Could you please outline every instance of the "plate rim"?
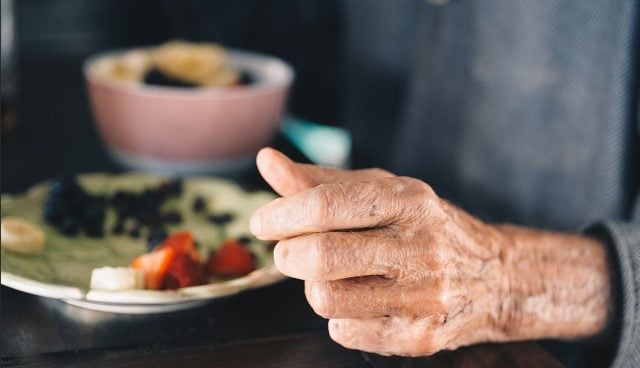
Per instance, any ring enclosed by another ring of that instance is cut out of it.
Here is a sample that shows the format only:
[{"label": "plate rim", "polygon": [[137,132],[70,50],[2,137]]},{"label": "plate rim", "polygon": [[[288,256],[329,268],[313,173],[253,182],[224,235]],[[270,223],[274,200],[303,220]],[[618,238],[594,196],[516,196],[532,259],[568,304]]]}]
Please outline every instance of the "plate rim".
[{"label": "plate rim", "polygon": [[[9,272],[0,269],[0,284],[19,291],[38,296],[61,300],[74,305],[82,307],[88,304],[98,304],[122,307],[146,307],[163,312],[159,306],[169,306],[179,304],[193,304],[235,294],[247,290],[273,284],[287,278],[277,270],[273,262],[255,270],[248,274],[238,278],[183,288],[175,290],[152,290],[146,289],[113,291],[107,290],[83,289],[78,287],[35,280]],[[171,176],[158,173],[150,173],[136,170],[119,173],[101,172],[94,172],[78,173],[78,177],[87,177],[119,175],[139,175],[157,178],[167,178]],[[28,196],[39,190],[51,180],[46,180],[34,184],[22,193],[2,193],[2,200],[12,200],[20,196]],[[197,175],[184,180],[213,180],[233,185],[241,190],[245,190],[232,180],[224,178]],[[108,312],[108,308],[88,308]],[[114,309],[113,313],[129,313]],[[166,311],[178,310],[168,307]],[[131,312],[135,314],[144,312]]]}]

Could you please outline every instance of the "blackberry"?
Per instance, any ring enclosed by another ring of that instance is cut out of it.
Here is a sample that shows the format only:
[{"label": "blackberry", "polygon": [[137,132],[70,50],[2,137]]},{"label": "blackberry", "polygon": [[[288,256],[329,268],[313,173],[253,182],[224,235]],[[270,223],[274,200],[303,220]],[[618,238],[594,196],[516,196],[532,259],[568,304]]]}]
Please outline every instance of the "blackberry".
[{"label": "blackberry", "polygon": [[43,209],[43,217],[49,222],[53,224],[59,223],[63,216],[69,212],[68,206],[66,204],[63,200],[57,197],[50,195],[45,202]]}]

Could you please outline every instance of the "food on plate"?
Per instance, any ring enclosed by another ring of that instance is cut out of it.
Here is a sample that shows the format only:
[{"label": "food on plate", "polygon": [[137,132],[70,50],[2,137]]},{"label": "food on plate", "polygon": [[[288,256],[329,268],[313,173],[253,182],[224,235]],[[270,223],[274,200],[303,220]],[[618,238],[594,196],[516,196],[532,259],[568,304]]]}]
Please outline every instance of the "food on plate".
[{"label": "food on plate", "polygon": [[93,270],[91,275],[90,288],[96,290],[109,290],[113,291],[118,290],[127,290],[144,289],[144,272],[138,269],[125,267],[101,267]]},{"label": "food on plate", "polygon": [[191,233],[187,231],[182,231],[175,233],[165,239],[158,247],[158,249],[167,248],[173,249],[176,253],[185,254],[189,256],[195,262],[200,262],[201,258],[197,248],[196,247],[195,241]]},{"label": "food on plate", "polygon": [[229,278],[243,276],[255,270],[256,266],[255,256],[241,243],[233,239],[223,242],[219,249],[212,250],[205,264],[201,264],[201,257],[191,233],[187,231],[180,231],[169,236],[161,243],[148,253],[138,256],[132,261],[131,266],[144,272],[145,276],[145,287],[149,289],[174,289],[205,284],[209,276],[221,278]]},{"label": "food on plate", "polygon": [[251,272],[256,268],[254,256],[250,253],[240,241],[236,240],[226,240],[218,250],[212,250],[207,261],[206,265],[208,272],[212,275],[223,277],[234,277],[244,275]]},{"label": "food on plate", "polygon": [[2,248],[8,249],[12,251],[27,254],[35,254],[40,252],[45,245],[46,235],[38,226],[31,222],[21,218],[8,216],[1,219],[0,232],[0,241]]},{"label": "food on plate", "polygon": [[161,289],[163,285],[165,275],[176,254],[175,250],[171,248],[163,248],[138,256],[132,261],[131,266],[132,267],[143,271],[145,276],[145,288],[150,289]]},{"label": "food on plate", "polygon": [[[251,278],[272,275],[273,265],[272,248],[266,243],[249,235],[248,223],[253,212],[274,198],[273,194],[257,191],[246,191],[234,183],[214,178],[175,179],[143,173],[126,173],[122,174],[85,174],[56,179],[39,184],[23,194],[15,195],[3,194],[1,210],[3,224],[1,264],[3,275],[11,275],[49,285],[69,286],[85,292],[94,289],[124,288],[116,275],[113,286],[104,282],[106,271],[97,271],[92,285],[93,269],[133,267],[143,277],[142,287],[151,290],[178,289],[197,285],[223,283],[256,270],[270,270],[257,273]],[[45,244],[39,255],[26,257],[11,251],[4,243],[12,238],[4,235],[6,218],[18,218],[28,222],[43,233],[41,244]],[[228,291],[251,287],[251,283],[241,283]],[[216,267],[208,267],[212,254],[216,254]],[[243,249],[229,251],[231,241]],[[75,231],[69,231],[68,222],[75,226]]]},{"label": "food on plate", "polygon": [[173,87],[193,88],[198,87],[225,87],[252,84],[254,78],[246,71],[238,70],[229,64],[226,50],[222,46],[212,43],[198,43],[179,41],[172,41],[157,47],[130,51],[123,54],[106,57],[97,61],[93,67],[93,71],[103,76],[119,81]]},{"label": "food on plate", "polygon": [[192,286],[207,284],[208,278],[200,264],[187,254],[182,253],[178,253],[170,264],[163,281],[163,289],[177,289]]},{"label": "food on plate", "polygon": [[43,215],[46,220],[61,232],[67,235],[75,235],[82,231],[90,236],[98,237],[103,235],[103,224],[105,216],[105,200],[101,197],[88,194],[77,182],[74,177],[70,176],[56,179],[51,182],[49,192],[43,207]]},{"label": "food on plate", "polygon": [[142,230],[148,230],[149,235],[162,233],[168,224],[179,224],[182,220],[182,216],[178,213],[172,210],[162,210],[165,203],[181,196],[183,189],[182,179],[175,179],[162,182],[156,186],[150,187],[138,192],[134,191],[120,190],[116,191],[109,199],[108,204],[114,208],[117,216],[116,221],[110,232],[115,235],[121,235],[125,234],[136,238],[141,235]]},{"label": "food on plate", "polygon": [[131,264],[132,267],[143,271],[145,275],[145,287],[149,289],[176,289],[182,287],[198,285],[206,283],[207,279],[199,264],[200,260],[200,255],[196,247],[192,234],[186,231],[182,231],[169,236],[161,243],[148,253],[139,256],[134,259]]}]

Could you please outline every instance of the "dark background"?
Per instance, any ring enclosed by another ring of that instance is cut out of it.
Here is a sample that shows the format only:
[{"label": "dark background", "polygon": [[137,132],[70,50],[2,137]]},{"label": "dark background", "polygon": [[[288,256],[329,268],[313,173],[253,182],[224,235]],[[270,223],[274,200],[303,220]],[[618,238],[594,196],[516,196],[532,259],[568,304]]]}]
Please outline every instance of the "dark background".
[{"label": "dark background", "polygon": [[87,1],[65,0],[14,0],[17,37],[18,71],[17,126],[11,133],[2,135],[2,192],[22,191],[35,183],[60,174],[104,170],[118,168],[107,155],[94,127],[88,104],[81,72],[82,62],[93,53],[110,49],[154,45],[173,39],[219,42],[226,46],[257,51],[278,56],[292,64],[297,73],[289,104],[289,111],[295,116],[324,124],[348,127],[353,133],[353,167],[380,166],[385,157],[384,142],[389,142],[398,113],[411,52],[412,33],[418,0],[401,0],[390,2],[382,0],[224,0],[209,1],[199,0],[95,0]]},{"label": "dark background", "polygon": [[64,0],[52,1],[21,0],[14,3],[17,38],[18,69],[17,128],[2,137],[2,192],[21,191],[36,182],[60,174],[114,169],[118,167],[108,158],[92,122],[81,71],[83,61],[93,53],[109,49],[153,45],[177,38],[190,40],[219,42],[226,46],[253,50],[279,56],[293,64],[298,74],[290,106],[291,112],[306,118],[331,124],[339,120],[338,86],[334,81],[338,74],[336,63],[328,62],[338,53],[339,45],[337,41],[340,26],[334,3],[326,1],[248,1],[118,1],[105,0],[83,1]]}]

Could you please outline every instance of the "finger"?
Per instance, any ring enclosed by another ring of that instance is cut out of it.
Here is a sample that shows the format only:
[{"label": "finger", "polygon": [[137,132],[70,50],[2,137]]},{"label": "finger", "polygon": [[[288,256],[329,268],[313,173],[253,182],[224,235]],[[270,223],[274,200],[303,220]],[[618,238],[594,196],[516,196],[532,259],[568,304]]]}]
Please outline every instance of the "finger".
[{"label": "finger", "polygon": [[395,249],[399,248],[398,239],[390,229],[375,229],[361,232],[331,232],[305,235],[280,241],[274,249],[274,259],[276,266],[281,273],[290,277],[306,280],[319,281],[327,281],[362,276],[370,276],[374,275],[391,276],[391,272],[405,260],[393,257],[398,253]]},{"label": "finger", "polygon": [[385,226],[393,222],[396,218],[405,208],[408,203],[420,205],[419,201],[424,199],[416,196],[408,191],[407,180],[401,180],[393,178],[386,178],[370,181],[333,184],[323,184],[308,190],[286,197],[279,198],[264,206],[255,212],[250,222],[250,228],[253,234],[263,240],[279,240],[304,234],[340,230],[371,228]]},{"label": "finger", "polygon": [[308,301],[316,313],[324,318],[371,318],[389,316],[435,315],[445,313],[446,309],[440,294],[442,289],[438,283],[429,283],[418,288],[407,285],[398,285],[396,280],[373,276],[332,281],[320,282],[309,281],[305,282],[305,294]]},{"label": "finger", "polygon": [[443,324],[438,316],[419,319],[409,318],[386,317],[367,319],[331,319],[328,324],[330,337],[338,343],[348,348],[386,355],[421,356],[430,355],[442,349],[444,345],[441,336],[444,336],[436,330]]},{"label": "finger", "polygon": [[274,250],[275,265],[281,273],[290,277],[311,281],[327,281],[366,276],[383,276],[387,278],[405,278],[413,280],[441,277],[447,273],[443,268],[443,260],[450,255],[425,243],[420,246],[408,245],[413,241],[411,237],[400,233],[400,229],[382,228],[355,232],[331,232],[310,234],[282,240],[277,244]]},{"label": "finger", "polygon": [[288,196],[324,183],[334,183],[348,181],[357,181],[368,180],[374,178],[391,177],[395,175],[378,168],[346,171],[338,169],[322,167],[315,165],[295,163],[284,154],[272,148],[263,148],[257,155],[256,162],[259,172],[271,187],[279,194],[283,196]]}]

